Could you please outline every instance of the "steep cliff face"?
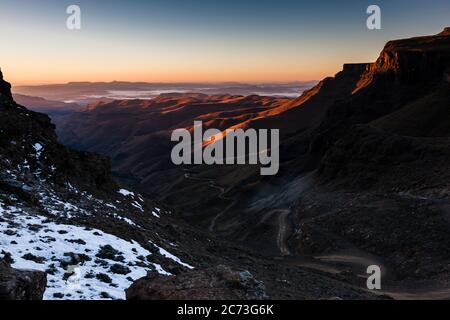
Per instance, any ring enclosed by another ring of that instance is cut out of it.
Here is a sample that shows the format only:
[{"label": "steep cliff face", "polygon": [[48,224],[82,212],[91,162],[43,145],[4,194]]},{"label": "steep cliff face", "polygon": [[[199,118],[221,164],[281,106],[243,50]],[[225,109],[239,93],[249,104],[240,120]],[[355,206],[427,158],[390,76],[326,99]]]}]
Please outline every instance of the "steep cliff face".
[{"label": "steep cliff face", "polygon": [[[445,91],[448,86],[448,71],[450,67],[450,35],[445,31],[437,35],[392,41],[386,45],[375,63],[367,65],[359,79],[351,95],[345,98],[335,100],[333,106],[329,108],[318,129],[314,139],[313,148],[320,152],[324,152],[343,135],[349,132],[349,128],[356,124],[366,124],[394,113],[418,101],[425,101],[422,105],[427,105],[430,111],[437,110],[432,114],[439,114],[443,112],[446,96]],[[397,122],[399,132],[405,132],[400,127],[405,127],[410,121]],[[435,98],[427,102],[426,96]],[[422,106],[422,112],[426,112]],[[442,98],[436,99],[439,95]],[[443,94],[433,94],[439,92]],[[445,117],[440,120],[445,121]]]},{"label": "steep cliff face", "polygon": [[[449,227],[447,216],[450,205],[450,167],[447,162],[450,156],[449,126],[450,122],[450,87],[446,78],[449,66],[450,46],[450,35],[447,29],[438,35],[389,42],[377,61],[366,70],[351,98],[335,103],[318,129],[313,148],[320,153],[317,170],[313,173],[317,184],[316,190],[307,192],[302,195],[311,199],[300,199],[298,220],[302,230],[297,237],[299,251],[309,250],[315,254],[324,254],[327,249],[326,243],[339,246],[338,251],[345,251],[355,255],[355,247],[372,255],[372,259],[386,262],[385,268],[393,271],[393,280],[406,282],[415,279],[428,280],[447,276],[450,272],[448,265],[450,239],[445,230]],[[304,207],[318,206],[305,213]]]},{"label": "steep cliff face", "polygon": [[[450,123],[449,100],[450,88],[447,81],[447,73],[450,67],[450,36],[447,29],[437,35],[392,41],[387,44],[377,61],[367,67],[351,97],[344,101],[336,103],[327,115],[320,127],[323,133],[316,143],[329,155],[322,160],[322,170],[329,165],[342,169],[354,163],[351,157],[357,154],[369,156],[370,150],[347,152],[349,145],[341,150],[341,155],[345,155],[345,159],[329,158],[333,151],[337,151],[339,144],[348,139],[348,144],[355,146],[362,144],[367,148],[370,144],[373,148],[373,156],[384,159],[384,163],[393,168],[394,159],[387,160],[396,153],[394,149],[379,150],[387,143],[372,143],[385,134],[369,128],[373,127],[385,130],[391,135],[390,141],[397,141],[397,146],[403,156],[410,155],[414,161],[422,161],[426,155],[420,155],[432,145],[443,151],[442,155],[446,155],[448,146],[445,139],[433,141],[418,138],[425,137],[448,137],[448,123]],[[424,166],[421,171],[419,163],[414,172],[432,180],[440,176],[425,172],[433,166]],[[440,161],[433,170],[441,170],[445,177],[447,173]],[[403,148],[398,142],[405,139],[393,135],[406,136],[411,142],[403,142]],[[367,167],[356,170],[362,174],[369,171]],[[438,160],[440,156],[430,156],[428,161]],[[368,132],[372,132],[374,140],[370,143]],[[348,129],[355,125],[360,125],[359,129]],[[357,137],[362,140],[358,143],[353,140]],[[367,128],[361,131],[361,126],[366,124]],[[355,167],[347,172],[356,172]],[[359,179],[354,179],[353,183],[357,183]],[[401,163],[406,169],[406,163]],[[365,133],[360,135],[354,132]]]},{"label": "steep cliff face", "polygon": [[428,84],[441,81],[450,69],[450,39],[448,27],[444,31],[434,36],[419,37],[408,39],[392,41],[388,42],[375,63],[369,66],[359,82],[357,91],[371,84],[371,82],[382,76],[387,76],[399,84],[413,85],[416,84]]}]

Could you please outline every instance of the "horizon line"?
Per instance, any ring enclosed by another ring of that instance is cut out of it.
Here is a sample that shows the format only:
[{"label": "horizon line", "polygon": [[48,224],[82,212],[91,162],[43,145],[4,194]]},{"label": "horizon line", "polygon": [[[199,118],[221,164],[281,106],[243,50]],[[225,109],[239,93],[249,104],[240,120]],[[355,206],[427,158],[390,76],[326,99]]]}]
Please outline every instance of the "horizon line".
[{"label": "horizon line", "polygon": [[[27,83],[21,83],[19,84],[11,82],[12,87],[26,87],[49,86],[63,85],[78,84],[112,84],[116,83],[139,84],[155,84],[166,85],[189,84],[212,84],[216,85],[229,84],[252,85],[265,84],[284,84],[305,83],[321,81],[318,79],[311,79],[309,80],[298,80],[286,81],[280,80],[248,81],[235,81],[231,80],[227,81],[173,81],[175,82],[167,81],[136,81],[126,80],[96,81],[75,81],[59,82],[55,82]],[[7,76],[3,78],[7,80]]]}]

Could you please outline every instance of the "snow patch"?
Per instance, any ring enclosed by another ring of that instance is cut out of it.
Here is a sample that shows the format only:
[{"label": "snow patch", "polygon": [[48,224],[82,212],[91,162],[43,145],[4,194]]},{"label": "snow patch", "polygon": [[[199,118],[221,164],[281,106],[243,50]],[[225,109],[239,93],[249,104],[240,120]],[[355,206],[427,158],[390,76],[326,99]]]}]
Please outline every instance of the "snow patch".
[{"label": "snow patch", "polygon": [[[115,299],[125,299],[125,291],[134,281],[147,275],[148,271],[155,271],[162,275],[171,275],[158,264],[150,262],[146,258],[152,254],[136,242],[130,242],[96,229],[91,229],[68,224],[58,224],[45,217],[28,213],[17,207],[5,207],[0,201],[0,251],[10,252],[14,260],[13,267],[19,269],[30,269],[46,271],[48,275],[47,289],[44,296],[45,300],[64,299],[84,300]],[[96,256],[102,248],[109,245],[117,251],[117,259],[110,259]],[[73,256],[79,257],[73,263]],[[68,266],[71,262],[75,265]]]},{"label": "snow patch", "polygon": [[117,192],[119,193],[126,197],[127,196],[133,196],[134,198],[135,194],[134,193],[125,189],[121,189]]},{"label": "snow patch", "polygon": [[142,206],[136,201],[133,201],[131,204],[132,206],[138,209],[142,212],[144,212],[144,210]]},{"label": "snow patch", "polygon": [[33,146],[33,147],[35,150],[36,154],[36,158],[38,158],[39,159],[41,155],[43,148],[43,146],[39,143],[35,143]]},{"label": "snow patch", "polygon": [[152,215],[159,219],[160,217],[161,216],[154,211],[152,211]]},{"label": "snow patch", "polygon": [[181,259],[168,252],[168,251],[161,247],[160,247],[152,242],[151,241],[149,242],[159,250],[159,254],[166,258],[171,260],[189,269],[194,269],[194,267],[188,264],[181,261]]}]

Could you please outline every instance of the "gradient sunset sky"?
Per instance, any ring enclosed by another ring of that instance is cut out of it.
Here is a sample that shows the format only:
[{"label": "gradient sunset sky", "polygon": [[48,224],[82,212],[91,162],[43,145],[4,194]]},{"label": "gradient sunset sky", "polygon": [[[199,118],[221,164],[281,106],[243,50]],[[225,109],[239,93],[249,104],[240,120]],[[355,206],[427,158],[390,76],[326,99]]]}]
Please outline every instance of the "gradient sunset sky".
[{"label": "gradient sunset sky", "polygon": [[[345,62],[367,62],[375,60],[386,41],[392,39],[437,33],[450,24],[450,0],[419,1],[413,0],[367,1],[363,0],[330,1],[272,0],[152,0],[142,1],[88,0],[69,1],[61,0],[0,0],[0,65],[6,78],[15,85],[27,84],[62,83],[72,81],[136,81],[169,82],[231,81],[256,82],[314,80],[336,73]],[[371,4],[379,4],[382,10],[382,31],[371,31],[366,28],[366,9]],[[71,31],[66,28],[66,8],[74,3],[82,8],[82,31]]]}]

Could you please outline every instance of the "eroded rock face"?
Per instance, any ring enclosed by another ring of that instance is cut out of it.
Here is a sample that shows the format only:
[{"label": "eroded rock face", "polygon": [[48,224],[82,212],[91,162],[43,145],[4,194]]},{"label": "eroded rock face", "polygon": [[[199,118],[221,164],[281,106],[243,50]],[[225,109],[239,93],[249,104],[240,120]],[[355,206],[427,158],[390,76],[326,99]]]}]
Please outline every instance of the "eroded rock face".
[{"label": "eroded rock face", "polygon": [[387,43],[376,62],[371,65],[366,71],[358,85],[357,91],[373,83],[373,81],[381,76],[388,75],[398,83],[406,85],[414,85],[414,84],[439,82],[445,73],[450,67],[450,28],[446,28],[440,33],[433,36],[420,37],[391,41]]},{"label": "eroded rock face", "polygon": [[238,272],[224,266],[217,266],[217,267],[205,270],[192,270],[173,277],[150,276],[137,281],[126,292],[127,300],[261,300],[266,298],[265,287],[263,283],[255,279],[252,274],[247,271]]},{"label": "eroded rock face", "polygon": [[38,271],[18,270],[13,269],[6,261],[2,260],[0,262],[0,300],[42,300],[46,288],[47,280],[47,276],[45,272]]}]

